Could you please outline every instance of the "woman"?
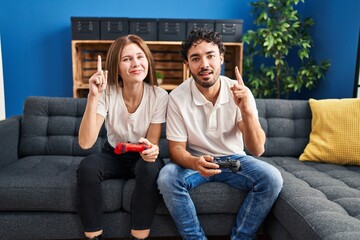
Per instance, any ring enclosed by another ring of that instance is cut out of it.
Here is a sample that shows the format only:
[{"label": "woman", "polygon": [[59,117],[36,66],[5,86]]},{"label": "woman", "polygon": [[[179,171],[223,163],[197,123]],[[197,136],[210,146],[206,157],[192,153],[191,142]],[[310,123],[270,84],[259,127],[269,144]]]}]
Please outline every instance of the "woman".
[{"label": "woman", "polygon": [[[157,176],[163,164],[162,160],[158,158],[159,150],[158,143],[161,132],[161,125],[165,119],[168,96],[167,92],[157,86],[155,65],[150,51],[145,42],[139,37],[135,35],[129,35],[115,39],[108,52],[105,71],[102,70],[101,57],[98,57],[97,71],[89,80],[89,92],[86,107],[79,131],[79,145],[85,149],[92,147],[96,141],[104,120],[108,139],[100,153],[90,155],[83,159],[79,166],[77,173],[77,200],[78,210],[85,232],[86,239],[102,239],[102,225],[103,203],[101,187],[101,180],[118,178],[125,179],[134,178],[136,182],[131,204],[131,234],[134,239],[146,239],[150,232],[150,228],[157,204],[159,195],[156,183]],[[118,142],[142,143],[152,147],[139,153],[135,152],[129,152],[118,155],[113,152]]]}]

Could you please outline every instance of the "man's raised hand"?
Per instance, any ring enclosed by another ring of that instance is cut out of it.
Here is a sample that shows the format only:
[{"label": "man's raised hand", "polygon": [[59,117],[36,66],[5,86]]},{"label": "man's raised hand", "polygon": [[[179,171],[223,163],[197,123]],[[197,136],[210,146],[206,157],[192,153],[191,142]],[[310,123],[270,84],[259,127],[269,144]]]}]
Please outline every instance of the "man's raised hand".
[{"label": "man's raised hand", "polygon": [[248,90],[244,83],[244,82],[237,66],[235,68],[235,74],[237,81],[237,83],[233,85],[230,89],[231,89],[233,93],[233,97],[236,104],[242,110],[248,107],[249,106],[248,101]]}]

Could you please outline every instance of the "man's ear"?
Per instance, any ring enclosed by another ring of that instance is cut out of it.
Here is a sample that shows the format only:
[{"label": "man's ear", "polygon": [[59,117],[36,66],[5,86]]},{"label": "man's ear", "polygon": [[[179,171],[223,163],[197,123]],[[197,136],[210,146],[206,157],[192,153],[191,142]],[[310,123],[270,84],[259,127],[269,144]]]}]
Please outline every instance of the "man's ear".
[{"label": "man's ear", "polygon": [[221,65],[222,64],[224,63],[224,54],[220,54]]},{"label": "man's ear", "polygon": [[185,67],[189,67],[189,65],[188,61],[183,60],[185,61],[182,62],[187,66]]}]

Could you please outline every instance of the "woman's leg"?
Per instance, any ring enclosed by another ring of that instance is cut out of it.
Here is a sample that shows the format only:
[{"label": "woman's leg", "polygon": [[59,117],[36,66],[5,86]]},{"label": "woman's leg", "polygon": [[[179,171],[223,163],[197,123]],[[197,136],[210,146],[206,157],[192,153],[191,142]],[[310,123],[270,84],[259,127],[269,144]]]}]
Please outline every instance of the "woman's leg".
[{"label": "woman's leg", "polygon": [[135,237],[139,239],[144,239],[149,235],[152,222],[158,202],[159,197],[159,193],[156,182],[159,172],[163,165],[163,161],[160,159],[158,159],[154,162],[147,162],[141,159],[136,162],[135,172],[136,176],[135,179],[135,186],[134,191],[132,196],[131,207],[131,217],[132,221],[131,226],[132,227],[131,234]]},{"label": "woman's leg", "polygon": [[106,153],[106,145],[102,153],[90,155],[84,158],[79,165],[77,172],[77,179],[76,200],[78,212],[82,222],[86,237],[92,237],[100,235],[102,231],[103,199],[101,187],[101,182],[106,179],[113,178],[129,178],[130,171],[127,165],[128,161],[121,161],[114,155]]}]

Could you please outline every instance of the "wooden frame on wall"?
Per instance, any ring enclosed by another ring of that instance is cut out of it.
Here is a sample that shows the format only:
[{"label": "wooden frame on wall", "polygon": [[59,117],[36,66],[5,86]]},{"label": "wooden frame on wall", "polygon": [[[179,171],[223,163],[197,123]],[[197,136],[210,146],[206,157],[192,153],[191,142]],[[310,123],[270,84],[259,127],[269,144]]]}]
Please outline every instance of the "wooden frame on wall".
[{"label": "wooden frame on wall", "polygon": [[358,44],[357,53],[356,68],[355,73],[354,86],[353,97],[356,98],[360,98],[360,30],[359,28]]}]

